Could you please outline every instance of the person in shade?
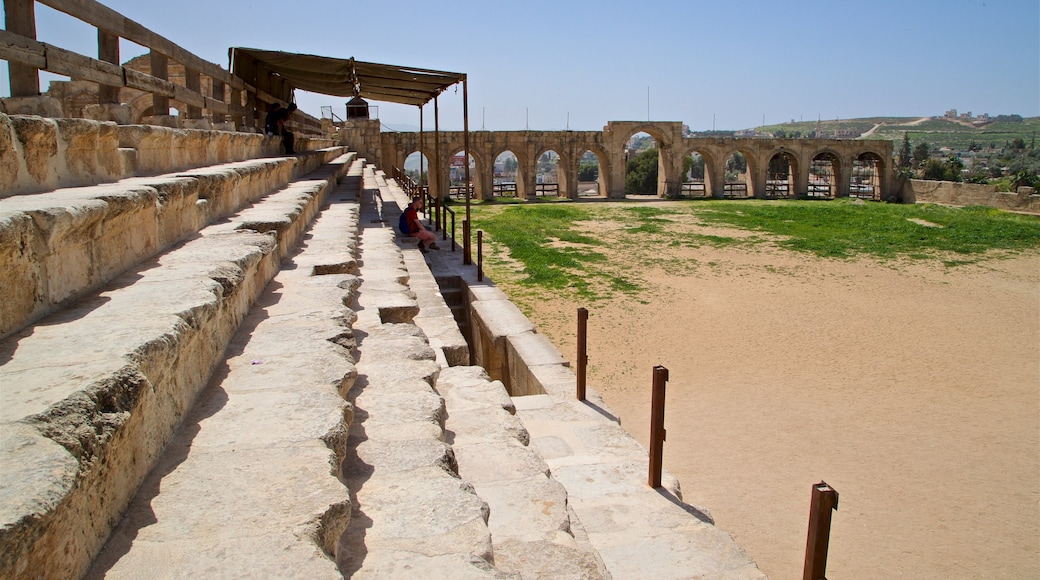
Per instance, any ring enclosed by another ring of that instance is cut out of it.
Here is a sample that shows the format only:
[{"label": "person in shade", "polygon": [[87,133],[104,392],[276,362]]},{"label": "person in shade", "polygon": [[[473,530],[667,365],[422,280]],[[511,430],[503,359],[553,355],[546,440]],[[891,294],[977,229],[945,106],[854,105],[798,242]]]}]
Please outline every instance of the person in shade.
[{"label": "person in shade", "polygon": [[422,208],[422,199],[419,195],[412,199],[410,204],[406,207],[404,221],[408,228],[407,232],[401,232],[407,235],[416,236],[419,240],[418,247],[421,252],[426,253],[427,248],[439,250],[439,248],[435,242],[436,238],[435,234],[427,230],[418,217],[418,213]]},{"label": "person in shade", "polygon": [[277,102],[269,112],[265,120],[265,131],[268,136],[281,135],[286,155],[291,155],[295,153],[294,148],[294,134],[285,127],[285,123],[297,108],[296,104],[289,104],[288,107],[283,107]]}]

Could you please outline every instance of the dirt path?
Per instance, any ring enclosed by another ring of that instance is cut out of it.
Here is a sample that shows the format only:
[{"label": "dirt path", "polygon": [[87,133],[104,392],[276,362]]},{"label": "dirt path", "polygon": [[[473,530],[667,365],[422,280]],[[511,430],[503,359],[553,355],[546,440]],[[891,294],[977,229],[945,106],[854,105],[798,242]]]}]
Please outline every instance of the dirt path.
[{"label": "dirt path", "polygon": [[[773,579],[801,578],[811,485],[824,479],[841,493],[839,509],[835,514],[828,573],[831,578],[1040,578],[1040,253],[948,269],[938,263],[883,264],[871,260],[833,261],[777,250],[702,249],[655,249],[673,262],[667,271],[646,272],[642,300],[621,297],[589,305],[561,300],[538,300],[532,319],[573,362],[576,307],[589,306],[590,382],[622,418],[627,430],[646,445],[652,366],[661,363],[670,369],[667,401],[665,467],[681,480],[687,501],[709,507],[719,527],[731,533]],[[637,257],[616,255],[621,264],[641,264]]]}]

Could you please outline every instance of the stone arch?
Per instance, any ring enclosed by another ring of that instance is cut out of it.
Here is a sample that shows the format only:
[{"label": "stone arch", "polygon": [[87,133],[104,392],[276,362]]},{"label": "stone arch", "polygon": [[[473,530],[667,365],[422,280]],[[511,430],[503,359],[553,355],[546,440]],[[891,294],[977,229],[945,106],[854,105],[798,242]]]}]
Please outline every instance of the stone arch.
[{"label": "stone arch", "polygon": [[796,185],[799,168],[797,156],[788,150],[782,148],[772,153],[767,162],[765,188],[762,196],[768,199],[783,199],[795,197],[797,189]]},{"label": "stone arch", "polygon": [[[674,168],[675,162],[671,158],[674,152],[667,133],[653,123],[641,123],[626,129],[622,143],[626,143],[635,135],[639,133],[645,133],[654,139],[658,153],[657,195],[663,197],[668,194],[668,181],[677,181]],[[622,183],[623,189],[627,183],[627,165],[628,159],[621,155],[625,165],[621,174],[626,181]],[[679,164],[681,172],[681,158]]]},{"label": "stone arch", "polygon": [[577,176],[580,166],[581,160],[587,153],[591,153],[595,156],[598,165],[597,184],[595,197],[607,198],[609,195],[610,167],[610,158],[606,151],[601,147],[593,144],[583,144],[576,147],[578,153],[573,161],[574,165],[575,184],[574,191],[571,197],[576,198],[580,196]]},{"label": "stone arch", "polygon": [[570,186],[568,175],[568,168],[572,165],[571,159],[566,153],[565,149],[558,144],[553,145],[544,145],[537,149],[537,153],[534,158],[536,163],[535,184],[536,191],[542,192],[542,188],[537,187],[540,185],[548,185],[538,183],[538,169],[537,165],[545,154],[550,152],[556,154],[556,172],[557,196],[569,196]]},{"label": "stone arch", "polygon": [[713,177],[717,164],[717,160],[708,147],[703,147],[699,145],[687,145],[682,153],[682,157],[684,164],[686,157],[696,154],[700,155],[704,164],[703,175],[698,188],[696,179],[690,183],[696,184],[691,187],[684,182],[681,187],[683,192],[680,196],[689,197],[711,197],[714,195],[715,185]]},{"label": "stone arch", "polygon": [[[753,176],[758,172],[757,157],[749,150],[739,145],[725,150],[721,158],[721,172],[723,176],[723,197],[731,198],[756,197],[756,185]],[[735,154],[740,154],[746,162],[746,171],[740,174],[736,181],[731,181],[726,178],[726,165]],[[737,187],[736,183],[745,183],[744,187]]]},{"label": "stone arch", "polygon": [[828,147],[813,152],[809,168],[809,180],[807,194],[809,198],[831,198],[838,197],[841,193],[841,179],[843,168],[841,154]]},{"label": "stone arch", "polygon": [[[492,191],[493,195],[513,196],[517,196],[519,191],[521,176],[520,158],[512,148],[506,144],[491,151]],[[517,165],[501,177],[496,169],[499,159],[507,153],[513,156]]]},{"label": "stone arch", "polygon": [[[489,172],[487,166],[484,162],[479,152],[475,150],[472,150],[467,153],[472,157],[474,166],[470,174],[471,183],[473,184],[473,198],[478,199],[489,199],[491,192],[484,187],[484,180],[480,177]],[[463,146],[458,146],[450,150],[450,154],[446,158],[447,167],[441,169],[450,177],[451,165],[453,159],[458,155],[467,151]]]},{"label": "stone arch", "polygon": [[879,201],[885,198],[883,187],[886,165],[883,157],[872,151],[865,151],[853,158],[849,193],[850,197],[854,197]]}]

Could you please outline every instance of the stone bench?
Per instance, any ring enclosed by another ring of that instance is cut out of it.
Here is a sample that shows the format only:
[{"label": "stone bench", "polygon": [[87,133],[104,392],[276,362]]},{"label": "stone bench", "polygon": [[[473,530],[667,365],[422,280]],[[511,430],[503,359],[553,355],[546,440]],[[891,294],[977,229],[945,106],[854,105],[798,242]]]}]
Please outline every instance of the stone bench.
[{"label": "stone bench", "polygon": [[153,574],[157,563],[181,576],[234,577],[258,570],[270,577],[339,577],[336,555],[351,512],[349,492],[339,478],[354,410],[343,398],[357,378],[354,362],[353,311],[346,306],[352,303],[359,280],[348,271],[356,269],[358,210],[356,199],[360,162],[351,167],[347,178],[326,197],[330,202],[307,230],[307,237],[246,317],[228,349],[223,371],[217,374],[130,505],[86,577],[141,577]]},{"label": "stone bench", "polygon": [[537,451],[529,447],[529,434],[515,415],[515,407],[500,380],[492,382],[482,367],[459,366],[442,370],[436,384],[437,391],[444,397],[448,416],[445,426],[458,462],[459,473],[489,505],[490,516],[488,524],[492,534],[495,564],[498,569],[527,578],[561,577],[572,578],[611,578],[584,536],[580,523],[570,517],[566,489],[551,476],[549,468]]},{"label": "stone bench", "polygon": [[310,153],[302,159],[280,158],[243,161],[156,177],[130,178],[113,184],[61,189],[52,192],[17,196],[0,201],[0,264],[9,275],[0,280],[0,290],[6,297],[0,309],[0,336],[4,336],[34,320],[58,309],[61,305],[100,287],[119,273],[197,232],[202,226],[225,217],[266,194],[285,186],[293,176],[295,164],[327,163],[343,150],[339,148]]},{"label": "stone bench", "polygon": [[[115,278],[102,292],[70,305],[40,323],[0,342],[3,382],[0,404],[3,440],[0,444],[2,527],[0,534],[0,577],[32,577],[44,570],[55,576],[74,577],[82,574],[221,359],[240,321],[278,269],[285,250],[296,242],[286,238],[303,229],[292,227],[277,231],[227,230],[223,225],[201,230],[200,235]],[[311,198],[307,207],[281,206],[298,220],[314,214],[345,167],[346,155],[327,176],[325,185],[296,195]]]},{"label": "stone bench", "polygon": [[355,578],[404,578],[408,577],[479,578],[501,577],[492,565],[491,537],[487,527],[487,506],[458,475],[453,452],[443,439],[444,403],[432,386],[441,367],[420,329],[410,322],[417,312],[400,251],[382,212],[384,202],[371,172],[366,172],[362,201],[358,319],[354,326],[358,341],[358,379],[347,398],[356,408],[342,474],[352,493],[354,510],[338,556],[343,575]]},{"label": "stone bench", "polygon": [[[110,183],[132,176],[150,176],[239,161],[279,155],[279,140],[252,133],[171,128],[149,125],[118,125],[114,123],[70,118],[52,118],[24,115],[7,115],[0,112],[0,198],[72,187]],[[303,152],[332,147],[332,140],[300,137],[298,149]]]}]

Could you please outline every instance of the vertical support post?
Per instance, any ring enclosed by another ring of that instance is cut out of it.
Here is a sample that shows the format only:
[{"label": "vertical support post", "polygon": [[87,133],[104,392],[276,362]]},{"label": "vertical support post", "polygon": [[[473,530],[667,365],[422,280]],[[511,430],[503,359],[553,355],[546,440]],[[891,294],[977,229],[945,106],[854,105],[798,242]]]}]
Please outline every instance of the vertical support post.
[{"label": "vertical support post", "polygon": [[[153,50],[150,51],[150,58],[151,76],[164,80],[168,80],[168,60],[166,55]],[[165,116],[169,115],[169,97],[158,95],[153,93],[152,98],[153,105],[152,116]]]},{"label": "vertical support post", "polygon": [[[422,105],[418,105],[420,119],[419,120],[419,135],[418,148],[420,156],[420,162],[418,186],[418,195],[422,196],[425,203],[425,198],[422,194],[424,182],[424,130]],[[424,202],[424,214],[426,209]]]},{"label": "vertical support post", "polygon": [[[99,60],[117,65],[120,65],[119,52],[119,37],[102,29],[98,29],[98,54]],[[98,90],[99,103],[103,105],[106,104],[119,104],[119,87],[104,85],[99,85]]]},{"label": "vertical support post", "polygon": [[[470,224],[468,220],[463,220],[462,224],[463,236],[464,238],[463,249],[464,253],[470,236]],[[464,264],[471,264],[472,262],[467,263],[465,252],[463,258]]]},{"label": "vertical support post", "polygon": [[584,401],[586,398],[586,372],[588,359],[587,354],[587,330],[588,310],[583,307],[577,309],[577,354],[576,358],[577,370],[577,384],[576,397],[578,401]]},{"label": "vertical support post", "polygon": [[[215,78],[211,78],[211,97],[216,101],[225,102],[226,91],[224,82]],[[211,113],[211,118],[213,123],[224,123],[227,117],[223,114],[215,111]]]},{"label": "vertical support post", "polygon": [[240,130],[245,127],[244,112],[244,107],[242,97],[242,91],[239,89],[232,88],[231,93],[231,102],[229,107],[231,111],[231,120],[234,124],[236,130]]},{"label": "vertical support post", "polygon": [[439,95],[434,97],[435,127],[434,160],[434,178],[436,185],[434,189],[437,195],[438,201],[438,206],[437,219],[439,226],[443,228],[445,238],[446,240],[447,222],[447,215],[445,211],[442,211],[442,205],[446,199],[446,195],[442,188],[441,173],[440,139],[439,132]]},{"label": "vertical support post", "polygon": [[825,576],[828,551],[832,512],[838,508],[838,492],[824,482],[813,485],[812,491],[805,561],[803,571],[803,580],[826,580]]},{"label": "vertical support post", "polygon": [[464,171],[465,181],[464,188],[466,204],[466,218],[464,222],[464,251],[463,262],[466,266],[472,264],[471,245],[471,241],[469,233],[471,220],[470,182],[471,182],[469,157],[471,153],[470,146],[468,116],[468,84],[466,75],[462,75],[463,91],[464,138],[465,157],[464,160]]},{"label": "vertical support post", "polygon": [[[36,41],[35,0],[4,0],[5,20],[5,30],[32,39]],[[39,68],[8,61],[10,91],[12,97],[21,97],[36,96],[40,95],[39,74]]]},{"label": "vertical support post", "polygon": [[483,230],[477,230],[477,280],[482,282],[483,278],[482,257],[483,234]]},{"label": "vertical support post", "polygon": [[[184,67],[185,77],[185,87],[193,92],[201,94],[201,88],[200,75],[199,71],[190,68],[186,66]],[[186,118],[191,119],[200,119],[202,116],[202,109],[197,107],[186,104]]]},{"label": "vertical support post", "polygon": [[648,485],[653,488],[661,487],[663,460],[663,444],[666,438],[666,432],[664,426],[665,404],[665,387],[668,380],[668,369],[660,365],[653,367],[653,377],[650,436],[650,455]]}]

